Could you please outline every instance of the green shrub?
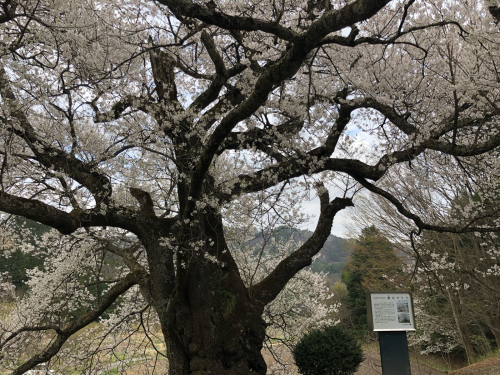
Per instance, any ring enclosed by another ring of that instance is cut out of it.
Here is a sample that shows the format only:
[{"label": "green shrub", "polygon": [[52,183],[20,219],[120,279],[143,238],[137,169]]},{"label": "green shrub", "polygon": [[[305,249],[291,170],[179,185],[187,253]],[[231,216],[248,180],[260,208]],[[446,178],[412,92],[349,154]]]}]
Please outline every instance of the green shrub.
[{"label": "green shrub", "polygon": [[321,329],[314,330],[303,336],[294,348],[292,352],[295,362],[301,374],[306,375],[350,375],[355,373],[360,364],[363,360],[363,352],[360,345],[344,328],[337,326],[328,326]]}]

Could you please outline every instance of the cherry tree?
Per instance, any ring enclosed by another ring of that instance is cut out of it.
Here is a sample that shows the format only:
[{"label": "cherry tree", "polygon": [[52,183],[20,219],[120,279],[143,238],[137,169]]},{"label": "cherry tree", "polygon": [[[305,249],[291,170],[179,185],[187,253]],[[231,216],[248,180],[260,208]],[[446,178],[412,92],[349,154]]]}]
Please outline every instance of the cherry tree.
[{"label": "cherry tree", "polygon": [[[483,327],[487,327],[498,343],[498,311],[499,281],[497,267],[499,259],[497,234],[476,232],[462,233],[440,233],[433,231],[418,232],[412,222],[397,212],[395,208],[379,196],[371,195],[357,200],[356,209],[351,215],[355,215],[359,223],[376,223],[381,225],[384,233],[394,240],[400,250],[406,253],[409,261],[405,268],[410,280],[404,284],[395,283],[394,288],[412,288],[419,307],[415,312],[423,323],[412,341],[426,352],[436,351],[449,352],[454,346],[461,345],[470,361],[475,355],[477,350],[492,350],[489,346],[481,348],[481,344],[472,333],[484,333]],[[446,169],[434,175],[432,183],[424,184],[423,181],[428,179],[428,168],[426,164],[417,162],[412,165],[412,179],[402,179],[408,172],[408,165],[395,168],[385,176],[383,183],[385,188],[395,195],[405,199],[405,204],[427,221],[439,223],[452,223],[463,217],[475,217],[476,222],[486,224],[490,219],[477,217],[477,207],[486,196],[494,218],[498,216],[496,209],[499,200],[497,175],[491,175],[478,164],[467,168],[467,175],[457,179],[463,170],[463,164],[452,161],[446,164]]]},{"label": "cherry tree", "polygon": [[[266,334],[265,312],[304,267],[309,266],[329,235],[335,214],[353,204],[352,196],[361,187],[388,200],[418,230],[486,232],[499,229],[498,214],[480,202],[464,208],[465,216],[450,222],[434,221],[405,205],[405,200],[380,184],[392,169],[403,163],[425,163],[429,175],[442,172],[451,159],[464,166],[454,178],[462,179],[473,166],[498,176],[497,150],[500,142],[496,101],[499,91],[496,63],[498,51],[497,4],[478,1],[403,0],[307,1],[283,0],[241,1],[219,0],[99,1],[1,1],[1,55],[0,78],[1,115],[0,210],[48,225],[58,231],[44,237],[40,245],[55,253],[42,273],[32,273],[32,290],[16,319],[12,318],[0,335],[2,354],[9,364],[28,334],[53,336],[12,372],[17,375],[58,356],[69,355],[70,340],[120,301],[127,301],[108,319],[110,328],[135,318],[136,326],[147,326],[146,312],[161,327],[170,374],[210,373],[229,374],[267,373],[261,351]],[[244,246],[235,246],[231,230],[248,233],[248,228],[274,217],[291,224],[300,219],[295,205],[310,194],[317,194],[321,205],[314,234],[301,245],[278,252],[279,260],[257,256],[253,272],[245,271]],[[101,271],[107,252],[119,257],[123,265],[109,278]],[[48,295],[42,285],[64,285],[71,301],[52,288]],[[373,147],[360,147],[359,134],[369,134]],[[98,285],[98,296],[90,295],[82,286]],[[332,198],[328,188],[333,185],[342,186],[341,193]],[[412,179],[411,167],[402,179]],[[74,319],[64,318],[74,310]]]}]

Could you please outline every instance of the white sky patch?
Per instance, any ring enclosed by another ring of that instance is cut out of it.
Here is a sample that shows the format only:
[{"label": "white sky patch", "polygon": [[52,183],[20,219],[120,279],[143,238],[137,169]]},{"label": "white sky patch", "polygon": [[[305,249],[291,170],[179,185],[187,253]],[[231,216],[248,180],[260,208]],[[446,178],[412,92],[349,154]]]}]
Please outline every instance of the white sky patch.
[{"label": "white sky patch", "polygon": [[[375,164],[378,160],[384,150],[377,150],[377,144],[380,142],[376,135],[361,129],[353,128],[345,132],[351,138],[352,142],[349,146],[349,150],[350,156],[369,164]],[[348,207],[338,212],[333,221],[331,233],[336,236],[345,238],[349,236],[347,227],[352,227],[353,216],[348,214],[354,207]],[[317,196],[310,200],[302,203],[302,207],[305,214],[312,216],[305,228],[309,230],[314,231],[318,222],[320,210],[320,202]],[[329,186],[330,200],[336,197],[344,197],[343,191],[337,187]],[[346,157],[345,151],[337,150],[332,157]]]},{"label": "white sky patch", "polygon": [[[303,210],[307,215],[312,216],[305,228],[311,231],[314,231],[318,222],[320,211],[320,199],[316,196],[313,200],[307,201],[302,204]],[[350,220],[349,215],[347,215],[347,211],[352,207],[348,207],[338,212],[334,219],[332,226],[331,234],[340,237],[347,238],[347,232],[344,224]],[[342,196],[341,194],[337,194],[330,188],[330,198],[331,200],[338,196]]]}]

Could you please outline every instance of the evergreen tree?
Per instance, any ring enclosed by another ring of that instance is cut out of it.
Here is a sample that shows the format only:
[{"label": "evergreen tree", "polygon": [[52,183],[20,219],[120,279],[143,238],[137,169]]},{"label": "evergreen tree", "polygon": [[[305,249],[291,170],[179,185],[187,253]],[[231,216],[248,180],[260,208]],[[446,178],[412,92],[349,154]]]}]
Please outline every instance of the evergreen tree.
[{"label": "evergreen tree", "polygon": [[363,333],[367,328],[367,313],[365,291],[389,290],[394,288],[394,281],[403,279],[400,273],[402,262],[396,255],[393,247],[388,239],[380,234],[380,232],[374,225],[363,228],[360,235],[353,243],[351,253],[351,260],[344,268],[342,272],[342,280],[346,285],[348,293],[346,300],[348,307],[351,311],[353,323],[357,330]]}]

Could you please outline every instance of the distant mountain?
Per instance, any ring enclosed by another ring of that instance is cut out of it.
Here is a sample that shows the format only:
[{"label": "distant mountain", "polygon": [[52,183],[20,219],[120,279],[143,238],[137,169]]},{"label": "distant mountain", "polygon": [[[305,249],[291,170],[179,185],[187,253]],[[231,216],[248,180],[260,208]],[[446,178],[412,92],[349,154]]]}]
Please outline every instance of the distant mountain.
[{"label": "distant mountain", "polygon": [[[332,235],[330,235],[320,251],[319,256],[312,264],[311,269],[315,272],[325,272],[332,280],[339,280],[343,267],[349,262],[349,252],[347,248],[349,241],[346,239]],[[309,236],[313,233],[311,232]]]},{"label": "distant mountain", "polygon": [[[332,235],[330,235],[320,251],[319,255],[310,267],[314,272],[324,272],[331,278],[334,280],[338,280],[343,267],[349,262],[349,252],[347,248],[349,240]],[[304,243],[313,233],[313,231],[282,227],[278,230],[274,237],[277,242],[286,242],[291,239],[298,243]],[[263,244],[263,236],[256,235],[255,239],[251,241],[252,245],[259,247]],[[268,245],[266,250],[271,252],[274,250],[272,245]]]},{"label": "distant mountain", "polygon": [[330,235],[324,245],[320,252],[319,259],[328,263],[335,262],[342,262],[346,261],[349,255],[349,250],[348,252],[347,247],[349,240],[339,237],[332,235]]}]

